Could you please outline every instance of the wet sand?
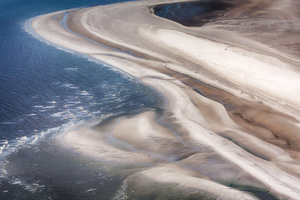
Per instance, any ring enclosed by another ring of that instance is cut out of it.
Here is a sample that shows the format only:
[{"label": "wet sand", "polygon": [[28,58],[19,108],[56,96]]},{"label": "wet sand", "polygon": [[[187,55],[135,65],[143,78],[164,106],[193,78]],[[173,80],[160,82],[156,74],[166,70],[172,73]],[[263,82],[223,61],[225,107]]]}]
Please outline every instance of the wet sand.
[{"label": "wet sand", "polygon": [[[144,83],[156,89],[164,95],[167,102],[164,113],[147,112],[137,116],[125,117],[93,127],[85,127],[68,132],[63,138],[65,144],[85,155],[105,161],[122,164],[139,165],[144,163],[146,167],[141,169],[127,178],[128,191],[134,190],[137,194],[143,190],[138,184],[156,182],[188,192],[201,192],[197,196],[218,197],[225,199],[256,199],[242,190],[253,192],[258,191],[270,193],[280,199],[297,199],[300,195],[300,153],[300,137],[299,133],[300,107],[299,96],[300,92],[299,53],[299,38],[297,24],[300,18],[296,10],[292,9],[297,3],[286,1],[284,9],[277,10],[275,6],[283,3],[278,1],[264,1],[258,2],[249,0],[240,4],[233,1],[233,8],[229,10],[219,19],[199,27],[189,27],[154,15],[153,6],[169,3],[173,1],[147,1],[131,2],[69,11],[66,16],[64,11],[41,16],[32,22],[33,29],[45,39],[61,46],[86,54],[118,68],[138,78]],[[275,33],[265,43],[269,27],[262,26],[263,22],[274,26],[279,39],[274,41]],[[289,37],[281,38],[282,32],[289,32]],[[59,22],[65,17],[67,28]],[[289,26],[284,26],[282,20],[288,21]],[[290,14],[283,17],[283,11]]]}]

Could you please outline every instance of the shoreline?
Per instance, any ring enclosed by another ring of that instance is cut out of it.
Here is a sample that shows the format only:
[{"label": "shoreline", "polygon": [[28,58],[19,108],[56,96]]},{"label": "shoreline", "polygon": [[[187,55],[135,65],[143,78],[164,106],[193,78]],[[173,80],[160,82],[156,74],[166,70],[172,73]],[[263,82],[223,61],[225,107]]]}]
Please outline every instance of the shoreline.
[{"label": "shoreline", "polygon": [[[150,1],[140,1],[89,8],[73,11],[66,21],[68,28],[86,38],[80,37],[66,30],[60,23],[65,11],[44,15],[32,21],[33,30],[47,40],[54,43],[90,56],[115,67],[135,77],[159,91],[168,101],[163,118],[156,122],[149,114],[141,114],[133,118],[141,123],[136,124],[128,119],[114,127],[113,138],[85,129],[81,129],[80,133],[96,141],[86,140],[77,131],[69,132],[64,136],[64,140],[67,145],[83,154],[93,157],[99,156],[104,160],[119,154],[121,158],[114,161],[121,162],[133,162],[136,158],[137,162],[160,164],[155,155],[159,153],[169,159],[178,156],[182,160],[198,154],[205,155],[212,153],[216,154],[230,163],[229,165],[237,170],[229,179],[235,179],[243,185],[252,184],[263,187],[282,198],[287,197],[293,199],[300,195],[300,191],[296,187],[300,182],[300,173],[297,168],[300,164],[300,136],[298,136],[300,112],[298,99],[280,99],[282,94],[265,93],[271,91],[266,87],[259,85],[252,88],[247,84],[241,85],[245,79],[232,81],[228,72],[233,72],[232,63],[224,66],[224,61],[228,56],[233,59],[245,58],[241,62],[250,61],[255,64],[265,67],[265,63],[276,63],[280,61],[280,69],[284,72],[288,71],[287,78],[298,75],[294,68],[293,62],[284,63],[278,58],[272,57],[273,53],[262,55],[239,46],[248,41],[239,35],[238,40],[243,42],[236,46],[231,39],[237,33],[233,33],[227,38],[227,43],[220,43],[210,38],[223,31],[209,27],[193,28],[185,27],[153,15],[149,8],[157,3]],[[190,44],[194,41],[207,44],[205,48],[195,55],[190,51],[198,48],[175,43],[179,39],[189,39],[184,44]],[[181,177],[181,181],[201,176],[200,180],[211,180],[213,177],[203,177],[204,171],[197,168],[196,163],[191,175]],[[130,134],[139,134],[140,140],[130,140],[131,137],[124,137],[123,132],[129,134],[125,130],[135,130]],[[203,57],[208,49],[216,55],[215,51],[219,51],[221,56],[217,58]],[[102,145],[111,150],[109,154],[103,153],[103,149],[99,150],[97,156],[93,152]],[[107,46],[120,48],[120,52],[95,44],[103,42]],[[242,180],[237,180],[238,174],[242,172],[249,175]],[[262,51],[267,51],[264,46],[254,42],[256,50],[262,47]],[[122,52],[122,50],[128,50],[138,55],[138,57]],[[176,164],[176,158],[162,162]],[[134,16],[126,14],[130,9],[136,11]],[[220,66],[227,70],[223,73],[216,71]],[[246,77],[249,72],[245,67],[241,72]],[[212,63],[208,60],[224,59],[217,63]],[[163,143],[153,143],[158,137]],[[181,174],[185,168],[177,165],[181,169],[177,173]],[[285,97],[289,98],[290,93],[286,93]],[[117,145],[117,149],[112,149],[113,145]],[[258,152],[251,153],[251,148]],[[215,170],[213,165],[210,174]],[[205,38],[210,32],[212,36]],[[279,85],[278,91],[284,87]],[[260,87],[261,91],[257,91],[256,87]],[[172,176],[165,174],[168,179]],[[92,41],[84,39],[90,37]],[[144,144],[153,144],[148,147]],[[125,149],[120,148],[121,143]],[[141,152],[134,153],[137,149]],[[294,91],[300,91],[296,87]],[[107,138],[112,139],[109,143]],[[132,35],[136,36],[133,40]]]}]

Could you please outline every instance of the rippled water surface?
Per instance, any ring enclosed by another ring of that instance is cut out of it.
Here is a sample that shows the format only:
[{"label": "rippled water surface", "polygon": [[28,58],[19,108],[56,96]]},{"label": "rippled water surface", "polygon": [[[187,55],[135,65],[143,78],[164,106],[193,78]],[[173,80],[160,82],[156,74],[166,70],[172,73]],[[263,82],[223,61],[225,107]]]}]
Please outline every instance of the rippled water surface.
[{"label": "rippled water surface", "polygon": [[74,157],[74,153],[58,144],[57,138],[70,128],[76,125],[92,121],[99,121],[108,117],[135,113],[150,109],[159,109],[162,104],[162,98],[154,91],[128,75],[112,67],[76,53],[44,43],[27,33],[25,29],[26,20],[39,15],[65,9],[118,2],[105,0],[97,1],[90,0],[64,1],[38,1],[34,0],[28,1],[23,0],[15,1],[2,0],[0,4],[0,35],[1,39],[0,48],[0,106],[1,110],[0,119],[0,199],[79,199],[112,198],[120,186],[122,177],[116,177],[110,173],[112,169],[81,157]]}]

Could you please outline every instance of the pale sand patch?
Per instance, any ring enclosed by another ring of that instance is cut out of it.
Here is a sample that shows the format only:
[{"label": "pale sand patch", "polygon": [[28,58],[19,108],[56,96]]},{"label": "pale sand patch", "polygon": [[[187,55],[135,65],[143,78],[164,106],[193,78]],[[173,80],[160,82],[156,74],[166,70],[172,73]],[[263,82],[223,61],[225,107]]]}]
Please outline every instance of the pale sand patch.
[{"label": "pale sand patch", "polygon": [[[164,184],[176,184],[176,187],[181,188],[179,187],[186,188],[192,188],[212,195],[222,199],[247,199],[251,200],[258,199],[244,192],[239,191],[222,185],[206,179],[201,178],[193,177],[191,172],[187,170],[181,168],[176,165],[172,164],[167,164],[169,165],[165,165],[149,169],[150,170],[145,170],[140,173],[134,175],[133,181],[139,183],[139,179],[146,179],[144,178],[154,179],[154,180]],[[128,180],[130,182],[130,176]]]},{"label": "pale sand patch", "polygon": [[[132,118],[124,119],[111,132],[102,134],[88,129],[77,130],[66,134],[64,139],[67,144],[78,151],[89,156],[109,161],[150,163],[165,162],[172,162],[185,157],[198,151],[207,152],[214,152],[235,165],[258,180],[281,198],[297,199],[300,195],[298,187],[300,183],[298,172],[297,153],[290,152],[261,140],[247,133],[251,127],[253,132],[272,134],[274,128],[280,132],[280,128],[276,126],[276,122],[282,120],[281,126],[286,127],[290,132],[281,134],[292,140],[299,127],[299,111],[297,98],[293,99],[293,94],[298,96],[299,86],[291,87],[293,83],[298,83],[298,72],[289,62],[289,58],[280,59],[276,56],[276,51],[270,51],[259,44],[255,43],[255,51],[243,45],[252,43],[240,36],[238,41],[234,41],[231,36],[213,40],[206,39],[212,37],[216,30],[187,28],[170,21],[154,16],[149,8],[158,2],[152,1],[139,1],[85,9],[73,12],[72,17],[77,18],[80,25],[72,24],[73,31],[98,39],[112,45],[155,58],[146,60],[123,52],[105,48],[65,30],[53,16],[58,15],[62,17],[60,13],[45,15],[33,21],[32,25],[36,32],[48,40],[71,49],[93,56],[139,78],[144,82],[160,91],[167,99],[168,103],[165,116],[167,122],[164,127],[154,121],[153,114],[148,113]],[[194,90],[193,85],[184,84],[184,79],[191,79],[203,81],[236,96],[232,103],[239,103],[238,98],[249,100],[249,106],[253,102],[260,102],[282,112],[282,115],[271,116],[271,123],[265,118],[276,112],[268,108],[259,120],[255,121],[255,112],[250,109],[241,110],[240,115],[251,119],[246,126],[242,127],[231,120],[226,111],[222,105],[200,95]],[[196,179],[189,174],[174,170],[174,166],[166,165],[163,169],[164,179],[156,179],[162,182],[167,180],[183,186],[190,184],[187,180],[200,185],[206,181]],[[209,181],[211,192],[215,188],[245,197],[243,193]],[[234,138],[233,142],[217,134]],[[178,179],[174,178],[176,173],[182,174]],[[258,154],[269,158],[263,160]],[[275,78],[279,79],[286,82],[276,82]],[[232,62],[232,59],[237,59],[239,63]],[[267,52],[264,56],[257,52]],[[273,73],[273,69],[282,76]],[[268,81],[272,81],[273,85],[268,85]],[[227,195],[221,191],[220,196]],[[294,149],[298,149],[296,141]],[[168,125],[174,132],[167,129]],[[279,137],[273,140],[281,141]],[[158,1],[162,3],[172,1]],[[282,90],[284,87],[291,90]],[[289,156],[294,155],[295,160]],[[292,61],[297,64],[297,59]],[[241,68],[240,63],[245,63]],[[261,126],[256,124],[261,121]],[[257,151],[251,153],[251,149]],[[172,47],[173,51],[168,50]]]},{"label": "pale sand patch", "polygon": [[[193,145],[202,148],[205,146],[212,149],[220,155],[234,163],[263,183],[276,192],[293,198],[298,196],[300,191],[298,190],[296,185],[300,184],[300,180],[297,178],[281,170],[271,163],[254,156],[243,150],[239,147],[228,141],[221,138],[204,127],[208,125],[203,121],[200,113],[191,115],[191,111],[193,110],[193,103],[184,98],[186,95],[183,89],[166,81],[160,80],[161,83],[157,82],[154,85],[150,82],[143,80],[147,83],[158,89],[168,97],[170,107],[176,118],[181,125],[187,129],[193,142]],[[277,147],[273,147],[266,143],[261,143],[264,148],[271,149],[268,151],[272,152],[271,148],[277,149],[277,151],[281,151]],[[283,159],[292,161],[289,155],[284,153]],[[281,157],[277,158],[281,160]]]},{"label": "pale sand patch", "polygon": [[[169,129],[158,124],[155,120],[155,116],[153,112],[147,112],[137,116],[128,118],[124,118],[120,120],[113,130],[109,131],[109,135],[119,140],[131,145],[133,151],[142,153],[156,159],[161,162],[171,162],[191,154],[190,150],[185,147],[173,134]],[[101,133],[103,129],[101,125],[98,127],[93,128]]]},{"label": "pale sand patch", "polygon": [[[116,140],[114,145],[110,145],[105,142],[107,136],[98,132],[92,130],[88,128],[80,128],[80,129],[67,132],[63,137],[63,141],[70,147],[78,152],[91,157],[105,161],[112,161],[122,163],[131,163],[135,164],[140,163],[152,163],[155,161],[147,155],[142,153],[130,151],[130,145],[126,145],[126,144]],[[129,151],[124,151],[125,148]]]},{"label": "pale sand patch", "polygon": [[187,59],[191,59],[222,77],[236,84],[252,90],[251,94],[260,93],[256,96],[268,96],[283,105],[288,104],[299,109],[300,105],[298,99],[300,99],[300,75],[297,71],[293,70],[291,66],[273,57],[252,52],[239,48],[197,37],[179,31],[164,29],[157,29],[145,28],[148,30],[140,30],[140,34],[149,40],[168,50],[175,51],[182,55],[183,54]]}]

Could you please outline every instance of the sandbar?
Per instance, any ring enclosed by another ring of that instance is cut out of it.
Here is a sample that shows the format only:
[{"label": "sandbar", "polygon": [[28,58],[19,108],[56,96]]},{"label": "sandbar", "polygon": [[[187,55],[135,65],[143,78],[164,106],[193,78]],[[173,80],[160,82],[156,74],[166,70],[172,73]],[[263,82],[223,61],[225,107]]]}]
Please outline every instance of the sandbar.
[{"label": "sandbar", "polygon": [[[63,137],[64,142],[73,149],[85,155],[105,161],[111,161],[116,163],[143,164],[147,166],[127,179],[128,185],[147,179],[166,184],[174,184],[180,188],[192,188],[221,199],[255,199],[257,198],[236,188],[229,187],[231,183],[259,189],[270,193],[281,199],[297,199],[300,195],[300,134],[300,89],[299,52],[292,42],[299,41],[297,23],[300,21],[295,9],[290,9],[289,16],[283,19],[296,26],[282,26],[278,36],[282,35],[282,28],[291,33],[294,39],[280,39],[281,47],[278,40],[265,42],[265,34],[258,35],[263,30],[261,24],[254,24],[251,31],[249,23],[258,17],[258,23],[278,24],[271,18],[275,16],[283,20],[282,10],[275,10],[274,5],[281,5],[280,1],[264,1],[264,6],[256,1],[246,1],[240,5],[234,0],[234,8],[224,15],[225,19],[217,20],[199,27],[190,27],[156,16],[153,12],[153,7],[159,4],[167,4],[178,1],[173,0],[157,1],[143,0],[145,1],[130,2],[51,13],[34,19],[31,23],[33,30],[47,41],[98,59],[131,75],[163,94],[167,102],[163,114],[150,111],[135,116],[121,117],[118,123],[106,129],[104,123],[94,127],[84,127],[66,133]],[[216,178],[213,173],[223,170],[224,174]],[[264,9],[253,13],[255,6],[260,6]],[[284,51],[290,43],[294,50]],[[285,2],[291,8],[298,5]]]}]

